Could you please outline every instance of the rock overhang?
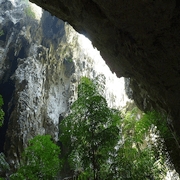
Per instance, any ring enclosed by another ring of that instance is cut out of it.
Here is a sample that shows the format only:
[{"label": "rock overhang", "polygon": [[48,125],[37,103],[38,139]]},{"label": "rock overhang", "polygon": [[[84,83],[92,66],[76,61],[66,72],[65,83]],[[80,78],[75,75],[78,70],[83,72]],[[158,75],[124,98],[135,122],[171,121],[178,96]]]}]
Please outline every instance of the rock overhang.
[{"label": "rock overhang", "polygon": [[[87,36],[100,51],[102,56],[110,68],[112,72],[115,72],[119,77],[123,76],[131,79],[130,85],[134,92],[134,98],[141,109],[148,110],[152,107],[158,110],[165,111],[172,120],[170,124],[177,135],[180,136],[180,113],[179,109],[180,105],[180,99],[179,95],[180,89],[180,65],[179,61],[180,53],[180,20],[180,7],[178,1],[174,0],[170,1],[134,0],[127,1],[121,0],[113,0],[109,1],[99,0],[78,0],[74,1],[66,0],[56,0],[52,1],[42,0],[29,0],[34,3],[35,3],[59,18],[71,24],[75,30]],[[144,98],[148,104],[149,109],[145,109],[144,104]]]},{"label": "rock overhang", "polygon": [[[147,92],[151,101],[154,101],[157,106],[169,112],[178,111],[178,106],[180,103],[178,96],[180,88],[180,67],[179,63],[180,51],[180,35],[179,37],[180,23],[178,19],[180,13],[178,12],[179,7],[175,0],[163,2],[164,1],[153,1],[147,0],[141,1],[133,0],[129,1],[115,0],[110,1],[96,0],[89,1],[85,0],[72,1],[56,0],[52,1],[34,0],[30,0],[40,6],[54,15],[71,24],[78,32],[82,33],[89,38],[92,42],[100,51],[102,56],[112,71],[116,73],[119,76],[129,77],[136,81],[139,86]],[[179,116],[178,112],[175,113]]]}]

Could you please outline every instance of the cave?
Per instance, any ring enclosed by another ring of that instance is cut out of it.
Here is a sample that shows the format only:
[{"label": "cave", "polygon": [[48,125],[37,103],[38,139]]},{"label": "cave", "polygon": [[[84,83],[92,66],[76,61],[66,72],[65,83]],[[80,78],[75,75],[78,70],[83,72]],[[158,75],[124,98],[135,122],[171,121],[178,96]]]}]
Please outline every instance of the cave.
[{"label": "cave", "polygon": [[[179,164],[180,158],[180,113],[179,109],[180,105],[180,99],[179,95],[180,89],[180,65],[179,61],[180,53],[180,37],[179,33],[180,29],[180,23],[179,19],[180,15],[180,8],[178,0],[166,1],[152,1],[146,0],[142,1],[136,0],[125,1],[121,0],[114,0],[108,1],[98,0],[86,1],[88,0],[70,1],[56,0],[52,1],[30,0],[31,2],[35,3],[52,14],[72,25],[75,30],[85,35],[91,40],[93,44],[100,52],[103,58],[112,71],[116,73],[118,77],[122,77],[130,78],[130,86],[134,93],[134,98],[141,110],[151,110],[152,108],[160,112],[167,114],[169,123],[173,134],[177,137],[175,148],[177,150],[172,149],[172,152],[177,152],[173,155],[176,169],[180,174],[180,168]],[[144,99],[148,104],[148,109],[143,105]],[[173,144],[169,141],[169,147]]]}]

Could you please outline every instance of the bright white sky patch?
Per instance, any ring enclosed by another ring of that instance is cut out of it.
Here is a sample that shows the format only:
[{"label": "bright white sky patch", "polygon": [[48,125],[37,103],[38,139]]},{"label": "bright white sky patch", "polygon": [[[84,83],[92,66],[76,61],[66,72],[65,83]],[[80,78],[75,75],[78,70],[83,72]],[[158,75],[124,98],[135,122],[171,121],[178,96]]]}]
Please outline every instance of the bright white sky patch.
[{"label": "bright white sky patch", "polygon": [[84,51],[89,56],[93,59],[97,61],[95,61],[96,64],[95,69],[96,71],[107,75],[108,73],[112,74],[112,73],[109,68],[106,64],[104,60],[102,58],[99,51],[95,48],[93,46],[90,40],[83,35],[79,34],[78,41],[79,39],[79,45],[80,43],[81,47]]},{"label": "bright white sky patch", "polygon": [[[106,78],[106,99],[110,107],[122,108],[125,107],[127,102],[131,101],[127,96],[125,92],[125,85],[124,78],[117,78],[116,74],[111,72],[111,71],[105,62],[102,58],[99,51],[95,48],[93,46],[90,40],[83,35],[79,34],[78,37],[79,45],[80,43],[82,50],[83,48],[84,53],[91,57],[94,61],[95,62],[94,67],[93,69],[100,74],[104,74]],[[114,97],[114,102],[112,102],[112,93]]]},{"label": "bright white sky patch", "polygon": [[15,0],[11,0],[11,2],[13,5],[13,6],[17,5],[15,3]]},{"label": "bright white sky patch", "polygon": [[32,10],[35,14],[36,19],[40,21],[40,20],[42,16],[42,8],[40,8],[40,7],[33,3],[29,3]]}]

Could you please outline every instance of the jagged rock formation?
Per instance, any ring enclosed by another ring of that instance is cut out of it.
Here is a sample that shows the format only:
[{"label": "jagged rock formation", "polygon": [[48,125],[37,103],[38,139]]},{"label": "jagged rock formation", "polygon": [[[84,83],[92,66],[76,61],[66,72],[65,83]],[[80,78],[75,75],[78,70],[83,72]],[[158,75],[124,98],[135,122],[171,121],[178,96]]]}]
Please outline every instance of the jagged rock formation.
[{"label": "jagged rock formation", "polygon": [[[94,50],[90,52],[81,46],[86,40],[75,32],[70,25],[52,16],[47,12],[43,12],[41,20],[33,19],[30,14],[25,13],[27,6],[23,1],[0,0],[0,30],[4,31],[0,38],[0,94],[2,94],[5,102],[4,108],[6,112],[5,123],[4,127],[0,131],[1,150],[5,153],[11,168],[16,168],[20,160],[20,156],[23,148],[27,146],[28,140],[38,134],[50,134],[57,142],[59,132],[58,125],[69,108],[69,105],[76,99],[78,79],[82,76],[87,76],[93,78],[104,71],[108,73],[105,81],[108,85],[105,89],[105,94],[110,106],[114,106],[121,107],[126,105],[127,96],[124,94],[124,86],[121,87],[121,96],[112,93],[116,87],[119,92],[118,83],[123,83],[123,79],[117,79],[110,71],[100,56],[98,52]],[[92,49],[89,41],[85,45]]]},{"label": "jagged rock formation", "polygon": [[[70,23],[77,31],[86,35],[100,51],[102,56],[112,71],[116,73],[119,77],[123,76],[132,78],[130,85],[134,92],[133,96],[138,106],[142,109],[147,110],[152,107],[159,110],[164,111],[168,114],[169,118],[168,119],[173,132],[178,136],[175,150],[177,155],[174,155],[177,166],[180,159],[179,136],[180,138],[180,113],[179,109],[180,105],[180,100],[179,96],[180,88],[180,67],[179,63],[180,49],[180,38],[179,34],[180,28],[180,23],[179,19],[180,15],[180,5],[179,1],[171,0],[173,1],[129,0],[131,1],[115,0],[108,1],[100,0],[84,0],[72,1],[56,0],[52,1],[40,0],[30,0],[48,11],[54,15]],[[178,167],[178,171],[180,172],[180,167]]]}]

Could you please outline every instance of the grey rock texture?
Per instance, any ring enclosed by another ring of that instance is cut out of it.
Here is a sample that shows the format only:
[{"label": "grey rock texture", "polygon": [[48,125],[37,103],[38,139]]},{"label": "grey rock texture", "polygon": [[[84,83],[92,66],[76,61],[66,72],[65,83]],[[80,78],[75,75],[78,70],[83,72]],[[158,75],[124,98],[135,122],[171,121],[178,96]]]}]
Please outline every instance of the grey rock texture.
[{"label": "grey rock texture", "polygon": [[[100,51],[102,56],[112,71],[116,73],[119,77],[124,76],[132,79],[131,87],[138,105],[141,109],[148,110],[143,106],[144,102],[151,109],[152,107],[157,110],[166,112],[171,119],[170,124],[173,132],[177,135],[176,154],[173,158],[180,160],[180,143],[179,139],[180,135],[180,98],[179,94],[180,90],[180,67],[179,63],[180,51],[180,38],[179,34],[180,28],[180,23],[179,19],[180,15],[180,6],[179,2],[174,0],[170,1],[134,0],[127,1],[121,0],[113,0],[109,1],[99,0],[77,0],[73,1],[67,0],[56,0],[52,1],[40,0],[30,0],[48,11],[54,15],[70,23],[77,31],[86,35]],[[180,173],[180,166],[178,169]]]},{"label": "grey rock texture", "polygon": [[[104,94],[108,100],[111,107],[115,106],[119,108],[126,106],[127,97],[124,92],[124,88],[123,79],[119,80],[116,76],[112,74],[97,51],[88,52],[86,49],[81,47],[84,42],[87,47],[88,42],[85,43],[83,38],[73,30],[71,26],[63,21],[51,16],[48,12],[43,12],[41,20],[34,19],[25,13],[27,6],[24,1],[14,0],[0,0],[0,30],[3,30],[3,34],[0,38],[0,94],[2,94],[5,102],[6,115],[5,120],[5,127],[7,131],[3,130],[1,131],[1,141],[6,141],[2,150],[5,154],[11,169],[15,169],[19,163],[22,151],[27,146],[28,140],[39,134],[50,134],[56,142],[58,141],[59,127],[59,122],[68,111],[71,104],[77,97],[77,86],[81,76],[86,76],[92,78],[102,73],[105,67],[107,74],[105,81],[107,85],[104,90]],[[118,83],[122,83],[121,92],[113,95],[114,87],[118,88]],[[2,138],[5,135],[5,139]]]}]

